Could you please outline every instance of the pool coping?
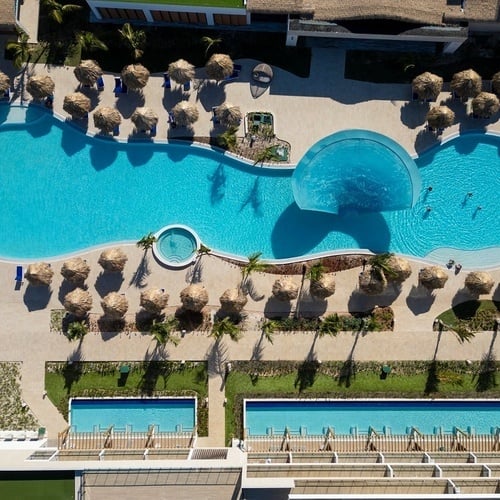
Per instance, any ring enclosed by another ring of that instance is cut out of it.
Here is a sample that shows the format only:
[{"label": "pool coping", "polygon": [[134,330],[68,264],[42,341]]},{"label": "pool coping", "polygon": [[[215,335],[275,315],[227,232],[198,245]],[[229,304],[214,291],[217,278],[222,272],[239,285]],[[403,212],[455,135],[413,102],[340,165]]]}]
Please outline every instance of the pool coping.
[{"label": "pool coping", "polygon": [[[170,224],[165,226],[154,234],[155,240],[152,247],[153,255],[157,260],[168,268],[179,269],[186,267],[194,262],[197,256],[201,243],[199,236],[195,230],[188,226],[183,224]],[[195,239],[195,248],[189,257],[179,262],[174,262],[169,260],[164,256],[159,248],[158,244],[162,235],[171,229],[181,229],[190,234]]]}]

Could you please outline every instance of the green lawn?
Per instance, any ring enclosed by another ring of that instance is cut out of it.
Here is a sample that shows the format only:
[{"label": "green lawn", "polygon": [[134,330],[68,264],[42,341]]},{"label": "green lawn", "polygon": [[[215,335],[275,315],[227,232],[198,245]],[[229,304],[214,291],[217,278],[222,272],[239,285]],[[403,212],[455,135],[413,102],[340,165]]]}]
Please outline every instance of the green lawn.
[{"label": "green lawn", "polygon": [[494,326],[494,321],[500,310],[500,302],[488,300],[471,300],[457,305],[439,315],[438,319],[442,320],[446,325],[452,328],[467,324],[473,331],[482,330],[492,330]]},{"label": "green lawn", "polygon": [[244,8],[243,0],[115,0],[118,1],[127,1],[137,3],[149,3],[165,5],[179,5],[207,7],[214,7],[237,8]]}]

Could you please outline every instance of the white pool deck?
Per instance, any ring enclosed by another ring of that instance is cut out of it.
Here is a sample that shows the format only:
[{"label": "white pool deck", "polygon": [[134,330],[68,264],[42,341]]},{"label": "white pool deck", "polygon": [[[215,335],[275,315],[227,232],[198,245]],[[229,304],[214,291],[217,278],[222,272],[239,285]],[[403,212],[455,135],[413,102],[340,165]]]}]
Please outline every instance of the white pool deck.
[{"label": "white pool deck", "polygon": [[[50,261],[56,272],[48,294],[46,288],[15,287],[15,266],[22,262],[0,262],[0,319],[0,361],[22,361],[22,395],[52,440],[67,424],[47,398],[43,398],[45,361],[80,359],[88,361],[122,360],[141,361],[151,356],[174,360],[209,360],[209,437],[197,440],[200,446],[224,446],[224,389],[223,378],[225,362],[257,356],[265,360],[281,359],[302,360],[313,355],[322,360],[345,360],[352,354],[357,361],[429,360],[435,357],[442,360],[478,360],[490,350],[499,355],[493,333],[478,333],[470,343],[460,344],[450,332],[439,335],[431,330],[436,316],[452,304],[472,298],[463,289],[466,265],[458,275],[450,270],[447,286],[430,296],[417,287],[417,273],[423,262],[412,261],[413,274],[403,285],[399,293],[392,289],[380,296],[370,298],[356,292],[360,268],[338,273],[336,292],[327,302],[326,311],[337,312],[362,309],[375,305],[391,305],[395,312],[395,328],[393,332],[377,332],[358,337],[346,332],[335,338],[314,339],[312,333],[276,335],[273,345],[261,341],[260,331],[247,331],[240,342],[222,341],[217,348],[212,339],[201,333],[187,334],[178,347],[168,346],[163,354],[153,353],[155,345],[149,336],[140,334],[88,335],[81,344],[68,342],[64,336],[49,332],[50,309],[62,309],[63,278],[59,273],[64,257]],[[189,100],[200,106],[200,119],[195,125],[195,135],[209,135],[211,130],[211,107],[227,100],[240,105],[243,111],[271,111],[275,117],[277,136],[292,143],[291,161],[296,162],[314,142],[329,134],[345,128],[366,128],[391,136],[413,154],[435,143],[434,137],[422,132],[426,108],[416,103],[407,104],[411,94],[409,85],[378,85],[343,80],[344,52],[330,49],[314,49],[310,79],[301,79],[276,68],[270,91],[254,101],[249,91],[249,75],[255,61],[239,60],[243,67],[240,80],[224,85],[211,85],[189,94]],[[216,311],[221,293],[239,283],[240,273],[237,267],[211,255],[203,256],[201,279],[209,292],[209,305]],[[179,293],[191,280],[190,270],[168,270],[160,265],[148,254],[149,273],[144,286],[165,288],[170,295],[169,306],[180,305]],[[165,140],[168,128],[166,110],[182,98],[182,93],[174,89],[164,95],[161,74],[152,77],[144,91],[145,104],[156,109],[161,117],[156,138]],[[116,105],[125,118],[121,126],[121,138],[126,139],[133,129],[129,119],[138,99],[131,93],[116,100],[113,93],[113,76],[105,75],[105,91],[94,95],[100,104]],[[128,297],[130,314],[139,311],[140,289],[130,283],[144,253],[133,244],[122,246],[129,258],[119,290]],[[71,68],[59,67],[29,66],[28,73],[49,73],[56,82],[54,110],[63,115],[62,104],[64,96],[78,87]],[[260,316],[267,305],[275,275],[257,274],[252,276],[255,289],[263,298],[257,301],[250,299],[246,308],[252,318]],[[100,297],[94,285],[101,269],[97,262],[100,250],[81,252],[92,268],[87,282],[94,301],[93,312],[100,313]],[[448,132],[483,126],[500,132],[500,124],[468,119],[463,104],[453,103],[459,123]],[[496,283],[493,293],[499,301],[500,268],[491,271]],[[304,294],[301,309],[318,309],[318,305]],[[0,60],[0,68],[15,78],[15,72],[8,62]],[[20,203],[30,201],[20,193]],[[88,131],[94,131],[91,118]],[[177,128],[174,134],[182,134],[182,129]],[[19,91],[15,95],[18,101],[21,95]]]}]

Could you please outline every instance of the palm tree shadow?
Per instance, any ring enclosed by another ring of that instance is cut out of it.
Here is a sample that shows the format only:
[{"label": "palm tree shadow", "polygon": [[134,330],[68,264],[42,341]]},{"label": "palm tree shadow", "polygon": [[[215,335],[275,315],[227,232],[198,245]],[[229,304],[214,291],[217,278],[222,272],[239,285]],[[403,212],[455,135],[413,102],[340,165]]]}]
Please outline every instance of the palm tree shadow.
[{"label": "palm tree shadow", "polygon": [[226,182],[227,176],[224,171],[224,164],[219,164],[213,173],[213,174],[206,176],[211,183],[210,193],[210,197],[211,205],[215,205],[221,202],[225,195],[226,186]]},{"label": "palm tree shadow", "polygon": [[229,359],[228,353],[228,349],[226,345],[221,339],[217,339],[207,353],[208,367],[208,372],[209,376],[219,376],[221,379],[221,391],[224,387],[227,373],[226,369],[227,363]]},{"label": "palm tree shadow", "polygon": [[262,359],[264,348],[264,333],[262,333],[260,337],[256,343],[255,344],[252,350],[251,360],[259,361]]},{"label": "palm tree shadow", "polygon": [[439,326],[437,339],[433,357],[429,365],[427,372],[426,385],[425,383],[424,393],[427,395],[438,392],[439,388],[439,381],[438,368],[437,355],[444,327],[443,323],[439,321]]},{"label": "palm tree shadow", "polygon": [[496,357],[494,353],[494,346],[498,331],[498,322],[496,322],[492,338],[488,351],[483,356],[480,363],[478,371],[473,378],[475,381],[475,387],[478,392],[483,392],[494,389],[498,385],[496,380],[497,364]]},{"label": "palm tree shadow", "polygon": [[144,288],[146,285],[145,281],[147,277],[152,273],[149,267],[149,260],[147,255],[147,251],[145,251],[140,262],[138,267],[134,273],[129,283],[129,286],[134,286],[137,288]]},{"label": "palm tree shadow", "polygon": [[299,393],[313,386],[317,376],[320,365],[319,361],[315,359],[309,360],[307,359],[298,367],[297,374],[294,384],[295,388],[298,389]]},{"label": "palm tree shadow", "polygon": [[343,364],[340,370],[338,377],[338,385],[341,386],[350,387],[351,384],[356,375],[356,364],[354,360],[354,352],[358,342],[359,338],[363,331],[364,330],[360,330],[356,331],[353,346],[352,344],[351,350],[347,358]]},{"label": "palm tree shadow", "polygon": [[189,268],[186,274],[186,283],[194,284],[202,282],[203,269],[202,254],[199,254],[195,261]]},{"label": "palm tree shadow", "polygon": [[242,291],[247,295],[249,295],[252,300],[256,302],[263,300],[265,298],[265,294],[259,294],[256,289],[251,277],[248,277],[242,282],[241,287]]},{"label": "palm tree shadow", "polygon": [[72,353],[68,356],[66,364],[63,369],[62,373],[64,380],[64,388],[69,396],[71,392],[73,385],[79,381],[83,373],[82,367],[81,363],[85,360],[81,350],[82,346],[82,339],[80,339],[77,346],[75,348]]}]

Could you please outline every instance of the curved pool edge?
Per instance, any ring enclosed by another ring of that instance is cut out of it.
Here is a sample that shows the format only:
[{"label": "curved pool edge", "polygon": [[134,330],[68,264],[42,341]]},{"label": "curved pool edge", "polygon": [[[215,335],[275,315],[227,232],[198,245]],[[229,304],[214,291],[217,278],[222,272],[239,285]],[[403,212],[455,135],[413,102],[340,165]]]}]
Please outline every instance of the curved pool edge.
[{"label": "curved pool edge", "polygon": [[[168,268],[177,269],[182,269],[192,264],[196,258],[201,245],[201,241],[197,232],[189,226],[182,224],[170,224],[163,227],[154,234],[155,240],[152,247],[152,251],[154,256],[157,261]],[[189,256],[182,260],[177,262],[173,260],[170,260],[164,255],[159,247],[160,240],[167,232],[173,230],[181,230],[193,237],[194,241],[195,247]]]}]

